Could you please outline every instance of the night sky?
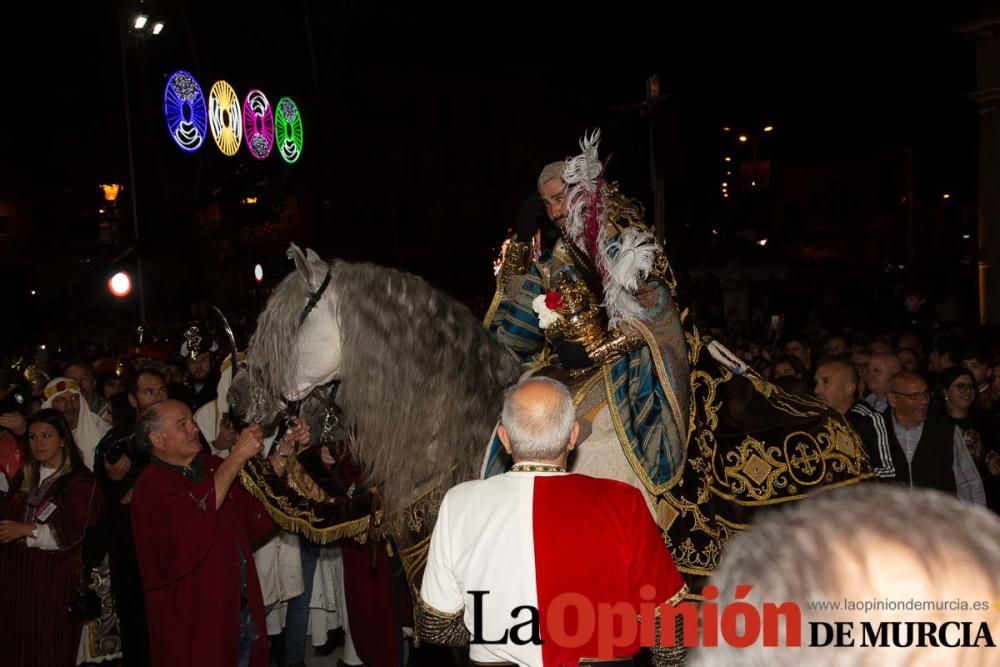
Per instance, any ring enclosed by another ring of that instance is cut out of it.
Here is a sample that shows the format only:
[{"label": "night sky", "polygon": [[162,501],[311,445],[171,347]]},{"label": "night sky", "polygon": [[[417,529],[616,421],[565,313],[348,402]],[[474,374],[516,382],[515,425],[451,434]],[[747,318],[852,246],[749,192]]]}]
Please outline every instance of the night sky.
[{"label": "night sky", "polygon": [[[452,74],[521,81],[531,93],[540,82],[547,94],[521,103],[554,108],[566,116],[599,121],[610,107],[641,98],[647,73],[660,72],[666,89],[696,116],[780,118],[785,128],[813,139],[803,150],[824,151],[853,136],[860,147],[878,138],[895,139],[894,133],[933,131],[974,84],[973,49],[952,33],[952,27],[977,16],[979,3],[931,3],[923,8],[901,3],[839,3],[825,9],[812,3],[778,9],[727,9],[723,4],[690,11],[678,3],[615,3],[597,11],[547,12],[515,3],[471,9],[355,2],[249,2],[144,2],[142,11],[167,21],[163,35],[141,46],[151,70],[185,67],[208,81],[221,72],[231,79],[284,88],[303,97],[316,93],[304,23],[309,15],[319,84],[326,99],[335,102],[356,79],[386,73],[416,81],[429,76]],[[27,14],[5,24],[9,35],[5,57],[17,86],[7,92],[26,91],[39,103],[38,125],[47,125],[59,118],[67,126],[53,134],[61,158],[86,161],[85,150],[102,145],[120,149],[121,77],[114,7],[74,7],[59,10],[59,17]],[[8,125],[2,136],[5,157],[35,141]],[[42,153],[43,175],[55,168],[51,153]],[[6,104],[5,116],[18,111]]]},{"label": "night sky", "polygon": [[[461,281],[470,294],[489,290],[488,262],[543,163],[575,152],[577,137],[588,128],[602,127],[614,174],[638,197],[648,197],[647,123],[632,106],[644,97],[646,75],[658,73],[668,99],[654,118],[664,129],[657,137],[661,163],[685,195],[684,230],[717,216],[720,127],[756,128],[773,123],[778,157],[789,160],[865,159],[887,148],[912,144],[920,157],[922,183],[930,190],[946,189],[971,202],[975,192],[976,116],[967,94],[975,90],[974,48],[952,29],[979,16],[979,3],[840,3],[730,9],[721,4],[609,3],[584,11],[579,4],[493,3],[480,6],[349,2],[145,2],[141,11],[167,23],[162,36],[141,42],[125,38],[143,235],[159,243],[189,232],[200,208],[264,181],[274,211],[293,193],[309,223],[304,235],[326,253],[393,264],[422,273],[443,286]],[[92,224],[71,209],[103,180],[129,181],[123,110],[121,46],[116,6],[84,3],[63,8],[42,6],[4,24],[8,82],[0,132],[0,175],[4,191],[31,192],[36,226]],[[169,142],[160,109],[164,79],[175,69],[190,70],[206,89],[217,79],[228,79],[242,96],[251,87],[297,99],[305,121],[304,160],[289,168],[273,157],[262,168],[246,156],[226,161],[210,142],[196,156],[184,155]],[[131,16],[140,3],[124,2],[120,16]]]}]

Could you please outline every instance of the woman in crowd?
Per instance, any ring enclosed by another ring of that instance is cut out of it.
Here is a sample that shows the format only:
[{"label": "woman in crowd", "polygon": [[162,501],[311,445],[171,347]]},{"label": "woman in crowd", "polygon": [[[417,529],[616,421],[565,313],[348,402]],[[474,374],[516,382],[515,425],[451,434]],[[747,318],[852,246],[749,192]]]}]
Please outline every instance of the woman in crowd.
[{"label": "woman in crowd", "polygon": [[23,466],[7,494],[0,499],[0,583],[3,591],[3,602],[0,606],[0,664],[40,667],[72,667],[76,662],[82,624],[70,615],[67,607],[76,596],[81,578],[83,541],[87,528],[95,523],[99,510],[100,494],[95,492],[95,479],[83,462],[81,453],[63,416],[55,409],[43,409],[28,419],[28,450]]},{"label": "woman in crowd", "polygon": [[949,367],[942,371],[938,377],[938,386],[940,402],[945,412],[962,431],[966,445],[976,465],[983,482],[987,497],[987,505],[995,511],[1000,512],[1000,458],[997,434],[994,431],[989,414],[977,406],[977,389],[973,374],[964,367]]}]

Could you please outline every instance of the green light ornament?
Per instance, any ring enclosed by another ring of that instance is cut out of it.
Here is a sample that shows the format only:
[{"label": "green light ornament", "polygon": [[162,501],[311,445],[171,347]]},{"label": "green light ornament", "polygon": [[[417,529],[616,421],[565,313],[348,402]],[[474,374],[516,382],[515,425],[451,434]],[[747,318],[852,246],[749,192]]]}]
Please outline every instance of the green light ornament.
[{"label": "green light ornament", "polygon": [[289,97],[283,97],[277,103],[275,116],[275,136],[280,155],[285,162],[291,164],[296,162],[301,154],[303,143],[303,125],[300,113],[295,103]]}]

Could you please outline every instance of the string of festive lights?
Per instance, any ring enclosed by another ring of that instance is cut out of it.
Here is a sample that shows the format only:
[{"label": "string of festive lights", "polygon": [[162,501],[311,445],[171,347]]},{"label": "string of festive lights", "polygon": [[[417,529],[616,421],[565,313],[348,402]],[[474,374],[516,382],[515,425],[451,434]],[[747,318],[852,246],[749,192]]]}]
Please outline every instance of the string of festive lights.
[{"label": "string of festive lights", "polygon": [[251,89],[242,103],[233,86],[223,80],[216,81],[211,87],[207,100],[197,80],[188,71],[178,70],[169,77],[164,94],[164,113],[171,137],[183,151],[192,152],[200,149],[209,131],[221,153],[228,157],[235,156],[244,142],[252,156],[259,160],[267,159],[276,146],[283,161],[291,165],[299,160],[303,147],[303,122],[298,106],[290,97],[283,97],[279,99],[276,113],[266,95],[258,89]]}]

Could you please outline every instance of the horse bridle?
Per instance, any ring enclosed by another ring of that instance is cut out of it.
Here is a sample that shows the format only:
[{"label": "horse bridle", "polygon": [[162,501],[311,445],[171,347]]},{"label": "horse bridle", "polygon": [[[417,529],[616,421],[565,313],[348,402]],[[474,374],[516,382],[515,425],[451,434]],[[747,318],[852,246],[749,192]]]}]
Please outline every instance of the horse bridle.
[{"label": "horse bridle", "polygon": [[330,284],[331,278],[331,270],[328,266],[325,277],[320,286],[315,292],[309,293],[309,299],[299,318],[298,324],[299,328],[313,309],[315,308],[323,294]]}]

